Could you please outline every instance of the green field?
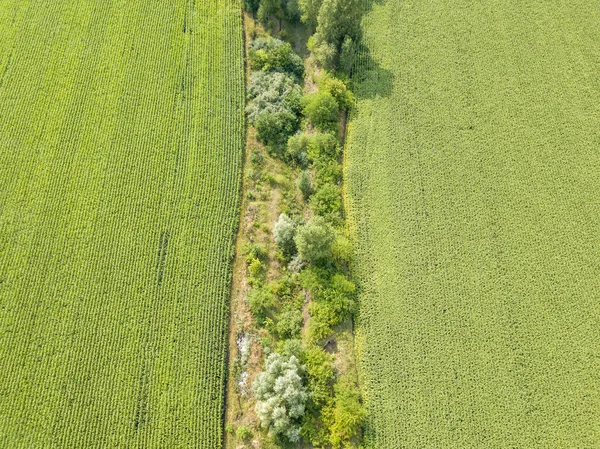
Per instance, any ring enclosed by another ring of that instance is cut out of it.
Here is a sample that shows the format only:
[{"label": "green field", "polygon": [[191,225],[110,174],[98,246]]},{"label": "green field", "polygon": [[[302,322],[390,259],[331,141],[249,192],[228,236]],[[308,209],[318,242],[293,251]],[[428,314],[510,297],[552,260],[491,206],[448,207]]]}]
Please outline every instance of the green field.
[{"label": "green field", "polygon": [[367,432],[369,449],[424,448],[600,448],[600,5],[594,1],[489,2],[376,0],[364,20],[365,41],[369,51],[362,55],[357,73],[358,112],[351,122],[346,171],[351,218],[358,237],[356,272],[362,287],[359,330],[361,374],[370,416]]},{"label": "green field", "polygon": [[164,0],[151,2],[136,0],[5,0],[0,3],[0,373],[0,448],[190,447],[212,449],[221,447],[223,399],[231,256],[238,215],[244,124],[243,48],[240,3],[236,0]]}]

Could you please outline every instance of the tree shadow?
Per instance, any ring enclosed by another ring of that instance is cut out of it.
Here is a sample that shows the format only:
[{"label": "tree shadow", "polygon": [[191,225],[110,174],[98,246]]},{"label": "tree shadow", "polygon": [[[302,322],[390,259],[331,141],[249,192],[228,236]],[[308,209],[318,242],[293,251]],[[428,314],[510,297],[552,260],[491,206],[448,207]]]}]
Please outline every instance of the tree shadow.
[{"label": "tree shadow", "polygon": [[353,87],[353,91],[356,98],[361,99],[373,99],[379,97],[389,97],[392,93],[394,82],[394,74],[389,70],[382,67],[373,57],[368,47],[361,41],[357,53],[357,62],[352,70],[351,76]]},{"label": "tree shadow", "polygon": [[[388,97],[392,94],[394,77],[393,72],[382,67],[375,59],[361,36],[356,51],[356,59],[351,71],[351,77],[353,84],[353,92],[358,99],[371,99],[379,97]],[[375,5],[379,5],[383,4],[388,0],[367,0],[362,13],[362,17],[370,13]]]}]

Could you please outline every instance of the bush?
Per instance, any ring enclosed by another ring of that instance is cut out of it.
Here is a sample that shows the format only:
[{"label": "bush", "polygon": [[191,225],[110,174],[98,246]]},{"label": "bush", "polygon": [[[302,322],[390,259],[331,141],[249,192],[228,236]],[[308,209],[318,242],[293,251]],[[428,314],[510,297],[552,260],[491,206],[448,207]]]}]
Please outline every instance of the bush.
[{"label": "bush", "polygon": [[269,17],[273,15],[278,16],[281,11],[281,0],[260,0],[260,4],[257,11],[257,17],[260,22],[266,22]]},{"label": "bush", "polygon": [[302,362],[306,367],[307,381],[311,399],[316,406],[320,408],[329,404],[334,392],[333,387],[334,378],[333,357],[318,346],[311,346],[304,350],[301,358]]},{"label": "bush", "polygon": [[303,196],[304,200],[307,201],[312,194],[313,190],[311,179],[310,172],[304,170],[300,175],[298,181],[298,187]]},{"label": "bush", "polygon": [[263,325],[270,311],[275,306],[275,296],[267,289],[263,287],[253,289],[248,293],[247,299],[250,311],[253,316],[260,325]]},{"label": "bush", "polygon": [[299,166],[305,169],[308,165],[308,157],[307,152],[311,137],[305,133],[301,133],[291,136],[288,140],[286,154],[287,160],[290,164]]},{"label": "bush", "polygon": [[329,183],[320,186],[310,199],[310,206],[315,213],[321,216],[339,216],[342,209],[341,195],[340,188],[337,186]]},{"label": "bush", "polygon": [[304,72],[304,64],[301,57],[294,52],[290,44],[270,36],[269,38],[256,38],[249,46],[249,54],[250,64],[253,70],[259,70],[267,72],[285,72],[293,75],[298,79],[302,79]]},{"label": "bush", "polygon": [[246,256],[246,260],[247,264],[251,264],[255,259],[257,259],[264,262],[266,259],[268,254],[266,248],[260,244],[247,242],[243,247],[241,252]]},{"label": "bush", "polygon": [[297,337],[302,329],[303,319],[301,311],[297,310],[286,310],[279,314],[276,327],[277,332],[278,336],[282,339],[288,339]]},{"label": "bush", "polygon": [[350,447],[351,441],[360,435],[366,419],[366,412],[361,403],[360,393],[353,382],[346,378],[342,378],[335,386],[335,398],[333,406],[326,415],[330,431],[330,442],[334,449]]},{"label": "bush", "polygon": [[313,162],[334,159],[338,157],[340,150],[337,138],[329,133],[318,133],[311,136],[307,144],[307,152],[309,159],[313,161]]},{"label": "bush", "polygon": [[354,101],[354,98],[350,90],[349,90],[344,82],[338,79],[331,76],[326,76],[320,83],[319,87],[323,90],[330,93],[336,101],[341,109],[346,109],[350,107]]},{"label": "bush", "polygon": [[294,237],[296,232],[296,224],[287,214],[280,214],[279,218],[273,229],[274,239],[277,244],[282,250],[287,257],[293,256],[296,250],[296,246],[294,241]]},{"label": "bush", "polygon": [[248,264],[249,282],[252,285],[258,285],[264,281],[265,271],[264,265],[262,263],[259,259],[252,259],[250,263]]},{"label": "bush", "polygon": [[343,235],[338,235],[336,240],[332,246],[332,252],[334,260],[340,265],[346,264],[352,262],[353,252],[353,245],[347,237]]},{"label": "bush", "polygon": [[283,436],[292,443],[300,441],[300,427],[296,422],[305,413],[305,405],[308,395],[301,379],[304,372],[304,368],[295,356],[284,357],[274,352],[268,356],[265,362],[264,369],[258,376],[253,385],[253,389],[257,400],[255,411],[261,422],[262,427],[267,429],[271,436]]},{"label": "bush", "polygon": [[332,257],[331,247],[336,238],[336,234],[332,226],[321,217],[315,217],[307,224],[299,228],[294,239],[298,250],[299,256],[305,261],[316,264],[320,264],[328,261]]},{"label": "bush", "polygon": [[324,91],[320,91],[306,97],[305,102],[304,113],[306,116],[315,127],[321,130],[334,130],[338,118],[339,106],[336,100],[329,92]]},{"label": "bush", "polygon": [[297,130],[298,124],[298,119],[294,114],[288,111],[281,111],[274,113],[265,113],[261,114],[254,124],[257,132],[257,136],[265,145],[276,148],[282,147],[287,140],[288,136],[292,134]]},{"label": "bush", "polygon": [[340,184],[343,178],[343,174],[342,167],[336,160],[331,159],[329,160],[319,160],[315,163],[316,175],[316,180],[318,185],[331,184]]},{"label": "bush", "polygon": [[244,441],[245,440],[249,440],[253,435],[249,428],[245,426],[239,426],[236,432],[236,437],[240,440]]}]

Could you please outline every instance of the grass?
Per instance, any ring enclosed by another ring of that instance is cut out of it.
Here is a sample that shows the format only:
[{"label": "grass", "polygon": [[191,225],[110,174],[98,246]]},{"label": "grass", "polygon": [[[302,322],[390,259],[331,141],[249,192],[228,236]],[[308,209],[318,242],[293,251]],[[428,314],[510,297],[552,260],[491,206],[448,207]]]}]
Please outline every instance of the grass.
[{"label": "grass", "polygon": [[234,0],[172,1],[76,0],[72,1],[8,0],[0,4],[0,320],[0,445],[4,447],[194,447],[210,449],[221,447],[228,310],[234,234],[237,228],[244,125],[243,47],[240,3]]},{"label": "grass", "polygon": [[365,41],[370,52],[362,55],[356,74],[358,110],[351,122],[346,164],[347,188],[351,220],[359,241],[355,270],[362,287],[358,333],[361,373],[369,416],[366,447],[381,449],[416,448],[597,447],[600,441],[600,307],[600,241],[598,231],[600,220],[600,83],[597,75],[600,58],[600,9],[596,2],[498,2],[491,4],[450,0],[423,2],[390,0],[374,2],[364,21]]}]

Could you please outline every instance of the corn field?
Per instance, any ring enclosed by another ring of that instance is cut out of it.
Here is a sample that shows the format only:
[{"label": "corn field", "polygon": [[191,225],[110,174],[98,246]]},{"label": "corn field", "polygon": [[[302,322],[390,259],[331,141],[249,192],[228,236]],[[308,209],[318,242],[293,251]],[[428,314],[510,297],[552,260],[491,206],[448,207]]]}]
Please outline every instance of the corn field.
[{"label": "corn field", "polygon": [[156,2],[113,0],[5,0],[0,3],[0,370],[0,448],[80,447],[191,447],[213,449],[221,447],[223,402],[231,260],[238,217],[244,122],[243,54],[241,4],[234,0],[164,0]]}]

